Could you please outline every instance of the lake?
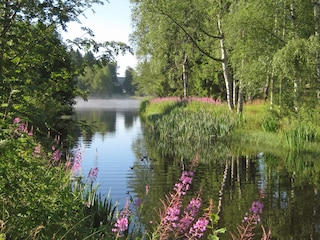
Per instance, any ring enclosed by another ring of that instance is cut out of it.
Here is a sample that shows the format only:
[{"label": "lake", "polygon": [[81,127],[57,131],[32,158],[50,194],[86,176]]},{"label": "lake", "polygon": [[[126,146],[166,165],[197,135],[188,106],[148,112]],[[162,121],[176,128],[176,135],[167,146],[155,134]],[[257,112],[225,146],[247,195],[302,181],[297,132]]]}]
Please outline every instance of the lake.
[{"label": "lake", "polygon": [[[299,154],[290,152],[275,156],[266,149],[262,149],[253,154],[244,155],[246,149],[239,149],[234,144],[216,143],[198,150],[198,164],[196,168],[190,195],[194,195],[201,189],[203,204],[207,204],[212,198],[214,205],[214,211],[220,213],[219,227],[226,227],[230,231],[235,231],[236,226],[240,224],[245,214],[250,209],[252,201],[260,201],[263,205],[263,213],[260,218],[264,225],[271,228],[273,239],[320,239],[320,162],[319,156],[312,153]],[[139,104],[138,100],[123,99],[103,100],[93,99],[86,103],[79,99],[76,108],[76,120],[85,120],[97,128],[92,132],[79,132],[78,141],[83,150],[82,174],[86,176],[91,168],[97,167],[99,170],[97,180],[100,192],[106,196],[109,192],[112,199],[123,206],[127,198],[145,203],[139,220],[147,225],[156,215],[156,209],[161,206],[160,200],[172,190],[182,171],[197,154],[197,151],[190,146],[169,146],[157,140],[150,131],[143,127],[137,111]],[[221,235],[221,239],[230,239],[230,234]],[[148,194],[145,193],[148,186]]]}]

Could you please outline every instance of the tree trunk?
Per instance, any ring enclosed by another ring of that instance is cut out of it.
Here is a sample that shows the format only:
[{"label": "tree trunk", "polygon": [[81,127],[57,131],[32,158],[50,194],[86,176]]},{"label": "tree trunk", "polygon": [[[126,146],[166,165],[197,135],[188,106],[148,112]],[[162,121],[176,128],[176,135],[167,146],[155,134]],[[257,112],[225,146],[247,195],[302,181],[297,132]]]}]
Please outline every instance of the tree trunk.
[{"label": "tree trunk", "polygon": [[273,69],[272,72],[270,82],[270,110],[273,110],[274,98],[274,82]]},{"label": "tree trunk", "polygon": [[264,101],[266,102],[268,98],[269,93],[270,81],[270,77],[268,73],[266,80],[266,82],[264,88]]},{"label": "tree trunk", "polygon": [[237,113],[240,114],[241,114],[243,110],[243,103],[244,99],[243,94],[243,84],[241,78],[239,81],[238,99]]},{"label": "tree trunk", "polygon": [[218,15],[218,29],[220,37],[220,38],[221,58],[223,74],[224,76],[226,88],[227,102],[230,111],[234,110],[233,109],[232,102],[232,97],[231,90],[232,92],[231,84],[231,80],[229,76],[227,62],[228,64],[227,57],[224,41],[223,31],[222,31],[220,15]]},{"label": "tree trunk", "polygon": [[237,83],[236,79],[233,79],[233,108],[236,108],[237,104],[237,85],[236,81]]},{"label": "tree trunk", "polygon": [[[295,112],[297,113],[298,111],[298,80],[296,76],[294,76],[293,85],[293,107]],[[295,17],[296,19],[294,8],[294,0],[291,0],[290,9],[291,19],[292,29],[295,29]],[[295,32],[294,31],[292,37],[294,40],[295,36]]]},{"label": "tree trunk", "polygon": [[229,165],[229,160],[226,160],[225,165],[224,173],[223,176],[220,189],[219,192],[219,198],[217,210],[217,215],[219,216],[220,213],[222,209],[222,205],[224,192],[225,186],[227,181]]},{"label": "tree trunk", "polygon": [[183,80],[184,98],[188,97],[187,96],[187,76],[186,69],[187,57],[185,52],[184,54],[184,60],[182,64],[183,70],[182,76]]}]

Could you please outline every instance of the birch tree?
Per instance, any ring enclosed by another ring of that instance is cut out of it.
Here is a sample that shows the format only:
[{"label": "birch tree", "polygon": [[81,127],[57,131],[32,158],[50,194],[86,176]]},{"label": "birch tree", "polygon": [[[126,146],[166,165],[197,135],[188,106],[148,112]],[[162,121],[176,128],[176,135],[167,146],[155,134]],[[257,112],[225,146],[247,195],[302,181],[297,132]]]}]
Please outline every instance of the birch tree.
[{"label": "birch tree", "polygon": [[[175,44],[174,51],[181,61],[173,61],[186,68],[185,64],[181,64],[184,60],[186,55],[188,59],[192,59],[196,51],[204,57],[221,64],[221,71],[223,74],[225,82],[226,96],[229,108],[232,109],[232,94],[231,81],[228,66],[227,51],[225,45],[221,20],[221,16],[227,7],[225,1],[215,1],[209,0],[200,2],[191,0],[186,2],[176,1],[144,1],[130,1],[135,4],[135,13],[140,13],[139,17],[133,15],[136,20],[136,25],[138,29],[135,34],[137,42],[143,42],[149,36],[154,29],[152,26],[156,23],[158,25],[165,21],[166,25],[170,25],[172,29],[176,29],[179,33],[180,41],[176,39],[170,43]],[[143,43],[148,46],[155,46],[156,39],[150,37],[148,43]],[[216,47],[220,48],[220,53],[216,51]],[[163,42],[156,46],[164,46]],[[168,35],[168,33],[160,33],[164,35]],[[163,39],[166,43],[169,39]],[[146,49],[143,45],[140,49]],[[183,73],[183,67],[179,74]],[[156,57],[152,55],[151,59]],[[150,30],[146,31],[141,28]],[[157,34],[157,38],[161,37]],[[141,52],[138,49],[138,54]]]}]

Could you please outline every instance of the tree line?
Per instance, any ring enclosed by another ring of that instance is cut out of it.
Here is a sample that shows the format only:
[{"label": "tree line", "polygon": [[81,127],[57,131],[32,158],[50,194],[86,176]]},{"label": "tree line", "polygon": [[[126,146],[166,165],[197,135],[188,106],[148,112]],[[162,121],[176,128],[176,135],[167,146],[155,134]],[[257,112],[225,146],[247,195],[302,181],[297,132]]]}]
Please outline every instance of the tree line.
[{"label": "tree line", "polygon": [[140,94],[163,96],[208,96],[226,101],[230,110],[242,111],[243,101],[250,101],[258,97],[270,102],[271,108],[279,107],[283,113],[294,113],[307,108],[312,109],[318,102],[320,85],[319,20],[320,0],[203,0],[199,1],[193,0],[184,1],[174,0],[131,0],[134,31],[131,36],[131,40],[136,45],[139,63],[133,80]]},{"label": "tree line", "polygon": [[134,89],[132,85],[132,81],[133,69],[129,67],[126,69],[124,80],[120,82],[117,72],[118,67],[116,61],[109,61],[104,64],[101,63],[91,51],[88,51],[83,54],[77,49],[71,49],[70,53],[74,64],[80,69],[82,69],[82,73],[77,78],[77,84],[80,89],[85,92],[90,96],[109,97],[114,95],[125,94],[134,95]]},{"label": "tree line", "polygon": [[[58,135],[63,135],[63,131],[70,128],[70,123],[72,119],[74,100],[76,96],[86,97],[85,90],[104,91],[108,90],[107,84],[102,86],[99,82],[115,82],[116,65],[114,60],[116,55],[133,51],[130,47],[123,43],[111,41],[99,43],[93,40],[93,32],[84,26],[82,28],[88,37],[64,40],[60,36],[61,31],[67,31],[67,23],[74,21],[79,22],[79,17],[95,5],[107,3],[109,1],[97,0],[82,1],[76,0],[64,0],[54,1],[48,0],[30,1],[4,0],[0,6],[0,127],[5,130],[5,122],[9,122],[17,116],[32,125],[37,136]],[[85,81],[87,74],[91,74],[90,70],[94,71],[96,76],[90,80],[90,84]],[[72,49],[78,49],[87,54],[82,59],[75,56],[80,53]],[[95,69],[94,65],[101,65],[100,69]],[[84,62],[76,62],[80,60]]]}]

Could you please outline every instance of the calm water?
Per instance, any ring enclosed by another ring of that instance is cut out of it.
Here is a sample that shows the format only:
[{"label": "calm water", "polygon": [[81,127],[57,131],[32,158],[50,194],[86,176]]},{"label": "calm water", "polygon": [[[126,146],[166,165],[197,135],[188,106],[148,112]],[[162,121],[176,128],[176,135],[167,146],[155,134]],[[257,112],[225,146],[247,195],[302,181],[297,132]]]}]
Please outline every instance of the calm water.
[{"label": "calm water", "polygon": [[[264,206],[263,213],[261,217],[264,224],[272,229],[273,239],[320,239],[320,160],[319,156],[309,153],[302,156],[298,154],[284,153],[280,156],[275,156],[264,150],[246,156],[240,155],[237,147],[224,144],[208,146],[198,152],[199,162],[197,166],[191,191],[195,195],[201,187],[204,204],[208,203],[209,199],[213,199],[215,210],[220,216],[219,226],[224,227],[233,232],[251,205],[252,201],[261,201]],[[169,146],[154,139],[154,136],[143,128],[137,112],[137,103],[121,102],[100,102],[96,101],[94,105],[76,107],[76,118],[98,126],[94,132],[79,134],[78,142],[83,146],[84,154],[82,169],[83,175],[87,174],[91,168],[98,167],[99,171],[97,181],[100,186],[101,193],[106,195],[110,191],[112,200],[118,200],[123,205],[128,197],[145,203],[140,221],[148,224],[156,214],[155,209],[161,205],[160,200],[172,189],[174,184],[180,176],[182,169],[188,166],[189,161],[196,155],[191,146]],[[230,239],[230,235],[226,233],[221,239]],[[150,189],[147,195],[145,190],[147,185]]]}]

